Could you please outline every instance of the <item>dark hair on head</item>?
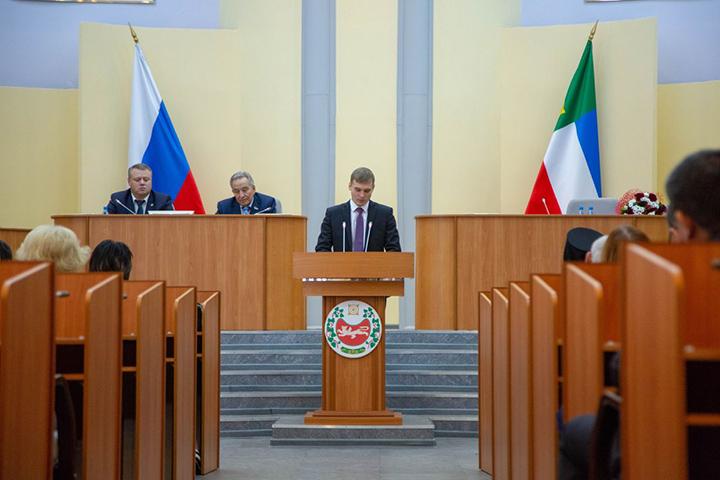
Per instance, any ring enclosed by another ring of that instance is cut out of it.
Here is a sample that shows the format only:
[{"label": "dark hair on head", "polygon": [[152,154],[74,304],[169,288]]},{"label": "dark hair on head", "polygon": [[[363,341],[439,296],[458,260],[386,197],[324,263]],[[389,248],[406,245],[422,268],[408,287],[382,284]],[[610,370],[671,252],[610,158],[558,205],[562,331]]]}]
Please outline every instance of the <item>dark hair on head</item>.
[{"label": "dark hair on head", "polygon": [[666,180],[666,192],[674,212],[681,211],[701,228],[707,231],[710,237],[715,240],[720,239],[720,189],[720,150],[702,150],[688,156],[679,164],[675,167]]},{"label": "dark hair on head", "polygon": [[374,174],[369,168],[365,167],[359,167],[354,170],[351,175],[350,180],[350,184],[354,181],[362,184],[367,183],[371,183],[374,187],[375,179]]},{"label": "dark hair on head", "polygon": [[610,232],[603,248],[601,257],[603,262],[613,263],[619,260],[621,245],[626,242],[649,242],[649,239],[645,233],[638,229],[630,225],[621,225]]},{"label": "dark hair on head", "polygon": [[124,280],[128,280],[132,269],[132,253],[128,246],[123,242],[108,240],[103,240],[95,247],[90,258],[89,269],[92,272],[122,272]]},{"label": "dark hair on head", "polygon": [[12,250],[10,246],[4,241],[0,240],[0,260],[12,260],[13,255],[12,254]]}]

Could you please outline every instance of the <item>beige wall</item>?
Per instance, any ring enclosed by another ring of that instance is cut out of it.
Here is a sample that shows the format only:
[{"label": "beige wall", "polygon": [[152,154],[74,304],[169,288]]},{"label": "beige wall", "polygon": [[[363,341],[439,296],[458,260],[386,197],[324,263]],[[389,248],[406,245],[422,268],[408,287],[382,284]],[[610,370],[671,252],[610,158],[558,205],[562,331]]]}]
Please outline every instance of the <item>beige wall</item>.
[{"label": "beige wall", "polygon": [[[344,202],[350,197],[347,187],[350,173],[357,167],[366,166],[374,171],[376,178],[376,188],[372,200],[397,207],[396,137],[397,83],[397,0],[337,0],[336,9],[336,202]],[[399,315],[398,298],[390,298],[386,310],[386,324],[397,324]]]},{"label": "beige wall", "polygon": [[[523,213],[572,76],[579,62],[591,25],[582,25],[507,29],[503,34],[500,99],[502,103],[501,122],[501,168],[500,179],[501,199],[500,212],[505,213]],[[656,184],[656,25],[653,19],[603,23],[599,25],[593,44],[603,196],[618,196],[632,187],[653,188]]]},{"label": "beige wall", "polygon": [[359,166],[366,166],[373,170],[376,176],[376,189],[372,199],[393,206],[397,205],[396,154],[397,66],[397,0],[337,0],[336,8],[336,200],[340,202],[349,199],[347,187],[350,171]]},{"label": "beige wall", "polygon": [[665,191],[664,186],[666,177],[675,165],[689,153],[703,148],[720,148],[720,80],[710,82],[660,85],[658,89],[658,177],[657,191],[664,195]]},{"label": "beige wall", "polygon": [[[231,133],[242,138],[240,156],[223,160],[227,166],[237,165],[224,175],[226,183],[232,172],[241,166],[253,174],[259,191],[275,196],[281,201],[284,213],[301,214],[301,182],[301,2],[296,0],[242,0],[237,8],[237,38],[239,45],[240,81],[231,88],[239,88],[240,96],[239,129]],[[228,186],[222,197],[228,197],[230,193]]]},{"label": "beige wall", "polygon": [[[238,7],[240,30],[137,29],[144,52],[188,159],[208,213],[214,213],[216,202],[230,196],[228,180],[233,172],[242,169],[253,172],[258,190],[280,197],[286,213],[300,213],[300,7],[294,2],[286,1],[286,8],[278,8],[276,3],[247,0]],[[127,27],[93,24],[84,24],[81,29],[80,54],[80,207],[83,212],[99,212],[111,192],[125,188],[130,94],[132,73],[133,51]]]},{"label": "beige wall", "polygon": [[520,16],[520,0],[481,2],[474,0],[435,0],[434,5],[433,108],[432,169],[432,213],[451,213],[498,212],[500,208],[500,126],[499,121],[502,105],[499,98],[498,74],[502,28],[517,24]]},{"label": "beige wall", "polygon": [[44,223],[51,223],[50,215],[57,213],[75,213],[78,207],[77,123],[78,119],[77,90],[58,90],[0,87],[0,165],[2,172],[0,176],[0,226],[15,228],[31,228]]}]

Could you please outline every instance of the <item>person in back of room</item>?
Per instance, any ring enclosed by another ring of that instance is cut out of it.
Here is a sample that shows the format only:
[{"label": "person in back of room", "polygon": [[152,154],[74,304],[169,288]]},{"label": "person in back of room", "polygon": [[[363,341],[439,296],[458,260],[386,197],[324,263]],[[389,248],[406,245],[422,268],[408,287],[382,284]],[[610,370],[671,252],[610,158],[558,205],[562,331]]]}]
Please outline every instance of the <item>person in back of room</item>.
[{"label": "person in back of room", "polygon": [[621,249],[623,244],[627,242],[648,242],[650,241],[646,234],[640,230],[630,225],[621,225],[610,232],[602,250],[601,262],[614,263],[618,262]]},{"label": "person in back of room", "polygon": [[11,247],[5,242],[1,240],[0,241],[0,260],[12,260],[13,256]]},{"label": "person in back of room", "polygon": [[151,210],[174,210],[171,197],[163,193],[152,191],[152,170],[147,164],[139,163],[129,167],[127,182],[129,187],[127,190],[116,192],[112,194],[106,208],[108,214],[146,214]]},{"label": "person in back of room", "polygon": [[95,247],[90,258],[89,265],[89,271],[94,272],[122,272],[124,281],[129,279],[132,268],[132,259],[133,255],[129,247],[124,243],[119,241],[103,240]]},{"label": "person in back of room", "polygon": [[54,263],[56,272],[78,272],[82,271],[90,255],[90,248],[86,246],[80,246],[78,239],[74,232],[65,227],[52,225],[41,225],[30,231],[16,252],[16,260],[49,261]]},{"label": "person in back of room", "polygon": [[229,182],[233,197],[222,200],[217,204],[217,210],[216,214],[241,214],[245,215],[278,213],[277,201],[274,197],[256,191],[255,183],[253,178],[249,172],[243,171],[239,171],[232,175]]},{"label": "person in back of room", "polygon": [[321,230],[315,250],[319,252],[326,251],[344,252],[359,251],[401,251],[399,236],[392,208],[372,201],[371,197],[375,187],[375,178],[373,173],[369,168],[361,167],[352,171],[348,188],[350,192],[351,199],[347,202],[328,208],[321,226]]},{"label": "person in back of room", "polygon": [[[674,168],[666,180],[666,192],[670,202],[667,219],[670,232],[670,243],[720,242],[720,173],[720,150],[704,150],[689,155]],[[594,415],[583,415],[574,418],[567,423],[559,445],[559,462],[558,477],[563,480],[576,480],[588,478],[590,466],[590,448],[591,440],[596,424]],[[611,365],[609,375],[614,376],[619,386],[619,370],[620,356],[615,356]],[[618,463],[610,467],[619,470],[621,461],[617,444],[610,447],[618,451],[613,451],[613,460]]]}]

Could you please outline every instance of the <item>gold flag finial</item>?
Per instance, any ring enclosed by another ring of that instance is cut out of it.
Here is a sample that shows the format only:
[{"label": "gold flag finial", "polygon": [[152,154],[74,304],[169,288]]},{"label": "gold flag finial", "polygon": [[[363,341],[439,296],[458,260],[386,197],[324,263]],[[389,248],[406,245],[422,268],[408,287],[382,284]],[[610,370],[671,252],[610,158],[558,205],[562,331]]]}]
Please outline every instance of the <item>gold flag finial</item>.
[{"label": "gold flag finial", "polygon": [[133,40],[136,45],[137,43],[138,45],[139,41],[138,37],[131,24],[128,21],[128,27],[129,25],[131,35]]},{"label": "gold flag finial", "polygon": [[595,35],[599,20],[596,20],[595,24],[593,26],[589,35],[588,41],[592,41]]}]

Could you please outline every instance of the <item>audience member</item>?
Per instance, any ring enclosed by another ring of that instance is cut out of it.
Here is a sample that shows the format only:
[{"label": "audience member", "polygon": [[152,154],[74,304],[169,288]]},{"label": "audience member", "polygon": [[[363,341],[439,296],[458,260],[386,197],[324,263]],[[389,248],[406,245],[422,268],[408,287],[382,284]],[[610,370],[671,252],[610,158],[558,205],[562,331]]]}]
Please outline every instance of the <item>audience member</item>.
[{"label": "audience member", "polygon": [[82,271],[90,254],[90,247],[80,245],[75,233],[66,227],[49,225],[40,225],[32,230],[26,237],[16,253],[16,259],[21,260],[50,261],[54,262],[56,272],[75,272]]},{"label": "audience member", "polygon": [[601,262],[614,263],[618,261],[619,254],[623,243],[628,242],[649,242],[649,239],[645,233],[634,227],[629,225],[622,225],[610,232],[602,250]]},{"label": "audience member", "polygon": [[129,279],[132,268],[132,259],[133,255],[129,247],[124,242],[109,240],[103,240],[95,247],[90,258],[89,265],[90,272],[122,272],[124,281]]},{"label": "audience member", "polygon": [[603,248],[607,240],[608,235],[604,235],[599,237],[592,243],[590,251],[586,255],[585,259],[586,263],[603,263],[602,254]]},{"label": "audience member", "polygon": [[229,182],[233,196],[218,202],[216,214],[241,214],[245,215],[278,213],[277,200],[273,197],[256,191],[255,183],[251,174],[245,171],[239,171],[232,175]]},{"label": "audience member", "polygon": [[[666,190],[670,203],[668,210],[668,219],[670,243],[679,243],[720,241],[720,173],[720,150],[703,150],[690,155],[677,165],[667,178]],[[589,448],[595,425],[595,415],[584,415],[572,419],[566,426],[560,442],[559,455],[559,478],[564,480],[587,479],[589,472]],[[619,372],[619,357],[615,356],[613,370]],[[612,466],[619,470],[619,452],[615,452],[614,459],[618,464]]]},{"label": "audience member", "polygon": [[675,167],[668,177],[666,183],[666,191],[672,208],[677,238],[677,242],[697,242],[720,241],[720,150],[704,150],[692,154],[687,157]]},{"label": "audience member", "polygon": [[12,260],[13,255],[12,254],[12,250],[10,246],[5,242],[1,240],[0,241],[0,260]]},{"label": "audience member", "polygon": [[603,235],[599,232],[589,228],[581,227],[577,227],[568,231],[564,248],[563,257],[563,261],[585,261],[587,253],[591,250],[591,246],[595,240]]}]

